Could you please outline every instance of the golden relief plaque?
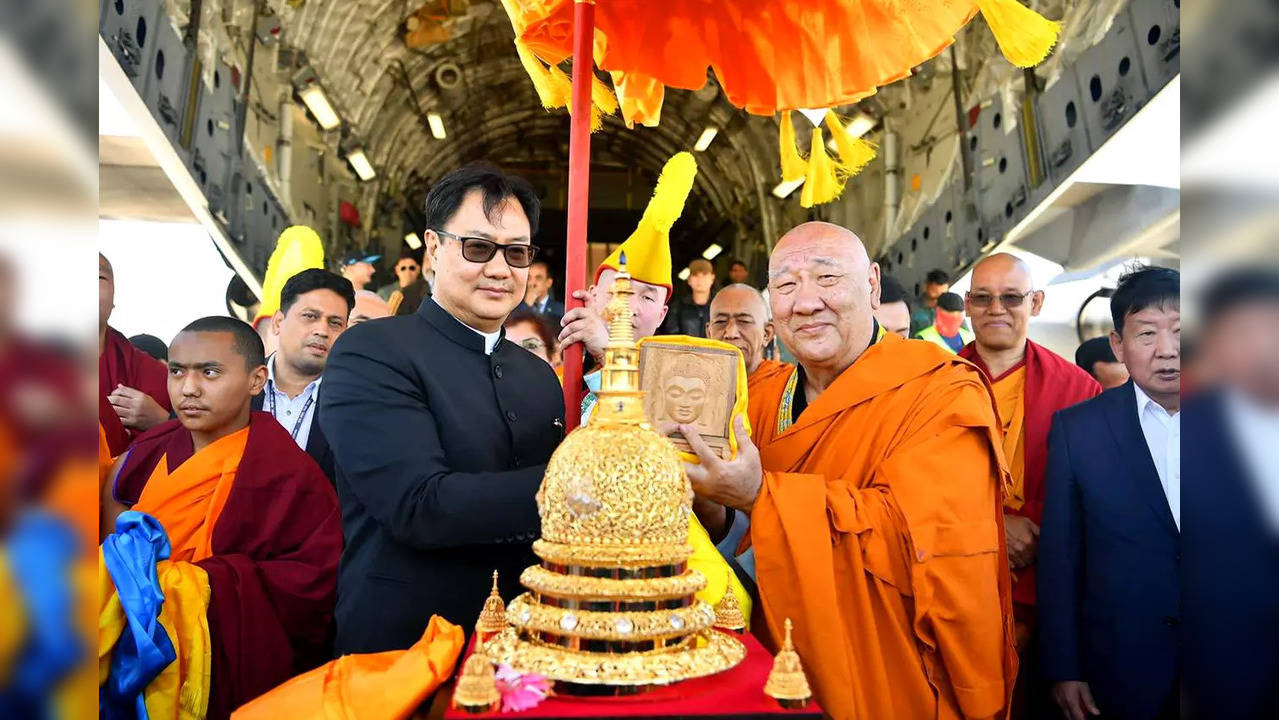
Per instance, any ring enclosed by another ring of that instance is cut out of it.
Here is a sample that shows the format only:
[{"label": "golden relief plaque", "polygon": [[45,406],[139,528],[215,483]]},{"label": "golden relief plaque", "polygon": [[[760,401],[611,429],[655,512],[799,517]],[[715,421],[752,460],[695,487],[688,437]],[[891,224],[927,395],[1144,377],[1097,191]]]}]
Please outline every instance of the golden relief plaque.
[{"label": "golden relief plaque", "polygon": [[[640,345],[640,388],[646,393],[644,405],[645,414],[654,426],[672,423],[693,426],[708,446],[725,459],[731,457],[729,438],[738,382],[739,356],[737,349],[696,346],[652,337]],[[691,444],[679,433],[670,436],[679,450],[693,454]]]}]

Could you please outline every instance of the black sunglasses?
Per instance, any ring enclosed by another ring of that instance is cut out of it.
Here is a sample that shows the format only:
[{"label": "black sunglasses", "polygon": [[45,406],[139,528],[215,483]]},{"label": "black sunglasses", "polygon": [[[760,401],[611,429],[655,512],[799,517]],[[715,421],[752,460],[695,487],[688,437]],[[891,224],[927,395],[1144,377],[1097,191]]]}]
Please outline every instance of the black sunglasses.
[{"label": "black sunglasses", "polygon": [[511,268],[526,268],[531,265],[537,253],[538,248],[528,244],[519,244],[501,245],[484,238],[459,236],[442,230],[433,230],[440,236],[447,237],[460,241],[462,245],[462,256],[468,261],[481,264],[489,262],[500,248],[503,253],[505,261]]},{"label": "black sunglasses", "polygon": [[1015,308],[1021,306],[1028,297],[1034,293],[1034,289],[1023,294],[1009,293],[994,295],[989,293],[977,292],[971,292],[967,293],[967,299],[973,306],[981,308],[986,308],[990,307],[995,299],[998,299],[1002,307],[1007,308]]}]

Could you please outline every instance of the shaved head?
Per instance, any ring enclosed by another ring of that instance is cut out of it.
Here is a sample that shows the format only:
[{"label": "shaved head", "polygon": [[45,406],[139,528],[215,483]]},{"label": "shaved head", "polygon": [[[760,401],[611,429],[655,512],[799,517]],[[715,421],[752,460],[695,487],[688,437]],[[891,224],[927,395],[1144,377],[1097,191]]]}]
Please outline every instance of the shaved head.
[{"label": "shaved head", "polygon": [[1029,266],[1020,258],[1009,253],[995,253],[982,259],[974,266],[971,287],[975,288],[979,286],[979,280],[985,280],[996,278],[1002,281],[1024,283],[1028,290],[1032,285],[1032,276]]},{"label": "shaved head", "polygon": [[879,304],[880,274],[878,265],[871,262],[863,244],[853,232],[840,226],[823,222],[809,222],[798,226],[783,236],[774,248],[769,264],[769,293],[777,332],[811,377],[825,377],[831,380],[855,361],[871,342],[874,324],[873,313]]},{"label": "shaved head", "polygon": [[1009,253],[995,253],[979,261],[974,267],[969,291],[965,300],[965,310],[971,319],[978,353],[1019,353],[1024,351],[1030,318],[1040,313],[1044,297],[1043,291],[1035,291],[1030,267],[1021,259]]},{"label": "shaved head", "polygon": [[748,375],[753,373],[763,361],[764,348],[772,342],[774,327],[768,315],[768,309],[762,294],[753,287],[743,284],[732,284],[721,289],[710,301],[710,320],[706,329],[707,337],[732,344],[741,351]]},{"label": "shaved head", "polygon": [[114,306],[114,276],[112,264],[100,252],[99,257],[99,327],[100,335],[104,333]]}]

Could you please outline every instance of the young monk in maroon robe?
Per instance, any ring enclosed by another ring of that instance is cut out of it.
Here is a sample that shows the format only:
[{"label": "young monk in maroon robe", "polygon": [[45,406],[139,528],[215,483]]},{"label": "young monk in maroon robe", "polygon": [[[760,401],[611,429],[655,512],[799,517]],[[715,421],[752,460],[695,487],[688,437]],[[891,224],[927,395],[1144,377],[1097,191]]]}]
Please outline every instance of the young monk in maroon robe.
[{"label": "young monk in maroon robe", "polygon": [[126,508],[151,514],[163,525],[172,546],[171,560],[191,562],[206,572],[211,590],[207,616],[213,655],[208,718],[225,718],[238,706],[327,658],[326,639],[335,600],[337,565],[343,545],[335,490],[315,463],[268,413],[250,412],[250,398],[263,390],[267,375],[262,342],[250,325],[229,317],[207,317],[189,324],[173,341],[169,355],[168,392],[179,417],[145,432],[115,464],[114,477],[104,492],[103,536],[114,527],[116,514]]},{"label": "young monk in maroon robe", "polygon": [[99,421],[105,433],[112,456],[122,453],[138,434],[169,419],[171,407],[166,387],[166,371],[164,365],[132,345],[124,335],[108,325],[114,301],[114,279],[113,268],[104,256],[99,254]]}]

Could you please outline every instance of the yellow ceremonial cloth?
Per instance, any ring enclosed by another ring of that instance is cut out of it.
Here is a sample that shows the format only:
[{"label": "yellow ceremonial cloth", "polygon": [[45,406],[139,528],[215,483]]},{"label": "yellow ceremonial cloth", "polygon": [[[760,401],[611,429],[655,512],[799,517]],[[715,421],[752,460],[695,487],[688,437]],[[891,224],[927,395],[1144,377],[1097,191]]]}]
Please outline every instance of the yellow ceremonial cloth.
[{"label": "yellow ceremonial cloth", "polygon": [[[146,686],[144,700],[151,720],[201,720],[207,715],[211,673],[211,645],[207,614],[210,592],[207,574],[199,566],[186,562],[160,561],[155,568],[164,599],[159,619],[177,654],[177,658]],[[106,681],[110,665],[111,653],[126,625],[124,613],[113,583],[99,549],[98,671],[100,684]]]},{"label": "yellow ceremonial cloth", "polygon": [[1025,474],[1025,437],[1024,430],[1025,406],[1026,366],[1022,365],[1004,375],[992,384],[992,388],[1003,430],[1003,451],[1008,463],[1013,485],[1004,502],[1006,508],[1015,510],[1021,508],[1025,502],[1024,478]]}]

